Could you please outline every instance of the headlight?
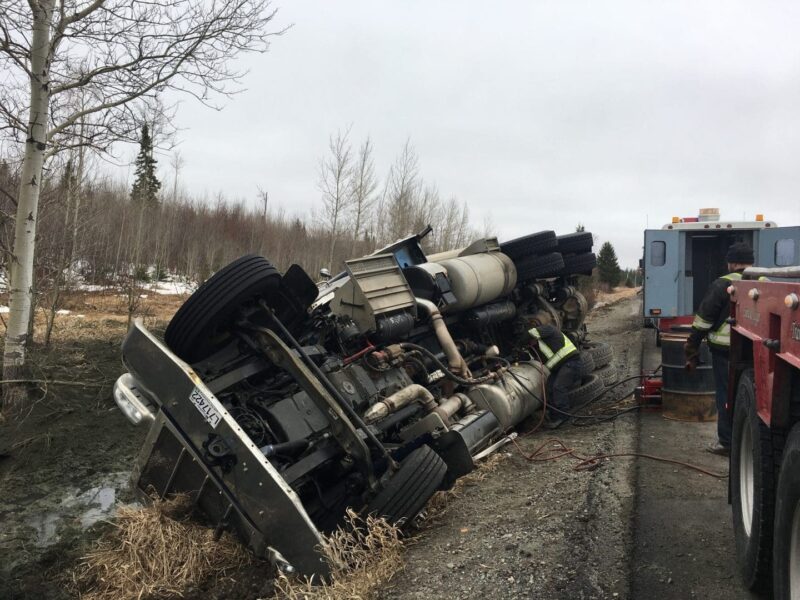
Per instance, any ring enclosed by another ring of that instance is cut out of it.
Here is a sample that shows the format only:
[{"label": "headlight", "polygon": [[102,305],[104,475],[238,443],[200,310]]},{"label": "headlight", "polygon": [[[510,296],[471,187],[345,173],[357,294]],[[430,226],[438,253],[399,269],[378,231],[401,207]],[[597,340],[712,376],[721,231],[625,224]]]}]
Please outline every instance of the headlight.
[{"label": "headlight", "polygon": [[125,373],[117,379],[114,385],[113,392],[114,400],[122,412],[130,422],[136,425],[143,421],[150,421],[154,420],[154,416],[146,401],[136,387],[136,381],[130,373]]}]

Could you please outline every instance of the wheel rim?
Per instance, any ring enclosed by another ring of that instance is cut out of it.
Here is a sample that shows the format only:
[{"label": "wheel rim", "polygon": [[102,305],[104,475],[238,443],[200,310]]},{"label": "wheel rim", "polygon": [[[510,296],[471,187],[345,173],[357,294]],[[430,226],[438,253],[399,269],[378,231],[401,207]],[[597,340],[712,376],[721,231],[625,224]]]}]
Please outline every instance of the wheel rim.
[{"label": "wheel rim", "polygon": [[754,499],[753,462],[752,441],[751,430],[746,424],[742,431],[739,452],[739,468],[741,511],[741,515],[746,535],[749,537],[751,533]]},{"label": "wheel rim", "polygon": [[789,563],[788,565],[790,589],[790,598],[793,600],[800,600],[800,501],[795,504],[793,514],[789,553]]}]

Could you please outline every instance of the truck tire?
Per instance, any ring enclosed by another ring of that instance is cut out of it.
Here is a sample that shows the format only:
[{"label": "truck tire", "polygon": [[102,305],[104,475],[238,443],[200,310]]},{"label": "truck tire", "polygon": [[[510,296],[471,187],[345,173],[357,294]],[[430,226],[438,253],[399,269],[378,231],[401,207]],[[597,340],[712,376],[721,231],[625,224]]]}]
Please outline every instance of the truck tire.
[{"label": "truck tire", "polygon": [[575,407],[580,406],[595,399],[604,389],[603,381],[595,373],[583,379],[581,386],[569,392],[567,395],[570,407]]},{"label": "truck tire", "polygon": [[591,275],[592,271],[597,265],[596,257],[594,253],[584,253],[564,256],[564,266],[559,274],[565,276],[582,274],[583,275]]},{"label": "truck tire", "polygon": [[201,360],[220,348],[228,338],[226,330],[242,305],[259,297],[265,297],[276,291],[280,285],[281,275],[273,265],[263,257],[255,255],[245,255],[222,268],[200,286],[177,311],[166,328],[164,338],[167,345],[177,356],[190,363]]},{"label": "truck tire", "polygon": [[591,375],[595,369],[595,365],[592,357],[590,353],[581,351],[579,357],[580,355],[581,367],[581,377],[587,377]]},{"label": "truck tire", "polygon": [[530,256],[516,260],[517,275],[519,281],[526,281],[534,279],[555,276],[564,268],[564,261],[560,253],[553,252],[539,256]]},{"label": "truck tire", "polygon": [[783,452],[777,487],[774,518],[773,565],[773,596],[775,600],[787,600],[797,597],[800,586],[800,516],[800,424],[796,424],[792,429]]},{"label": "truck tire", "polygon": [[733,523],[737,558],[744,584],[751,590],[767,590],[770,583],[774,500],[777,472],[774,455],[781,452],[781,436],[773,433],[761,420],[757,413],[753,369],[748,369],[741,374],[736,391],[730,465],[730,485],[732,500]]},{"label": "truck tire", "polygon": [[608,343],[602,342],[586,342],[581,346],[581,351],[591,355],[595,365],[595,369],[599,369],[611,363],[613,359],[613,348]]},{"label": "truck tire", "polygon": [[618,381],[618,369],[612,362],[600,368],[595,370],[594,374],[598,376],[603,382],[605,387],[609,387]]},{"label": "truck tire", "polygon": [[385,518],[389,523],[402,527],[409,524],[419,513],[433,494],[443,487],[447,470],[447,466],[441,457],[427,444],[415,450],[402,461],[400,467],[386,483],[384,487],[368,504],[364,512],[370,515]]},{"label": "truck tire", "polygon": [[500,245],[501,251],[514,260],[537,254],[547,253],[555,249],[558,242],[554,231],[541,231],[505,242]]},{"label": "truck tire", "polygon": [[590,252],[593,246],[593,235],[589,232],[577,232],[559,236],[557,237],[557,251],[563,254]]}]

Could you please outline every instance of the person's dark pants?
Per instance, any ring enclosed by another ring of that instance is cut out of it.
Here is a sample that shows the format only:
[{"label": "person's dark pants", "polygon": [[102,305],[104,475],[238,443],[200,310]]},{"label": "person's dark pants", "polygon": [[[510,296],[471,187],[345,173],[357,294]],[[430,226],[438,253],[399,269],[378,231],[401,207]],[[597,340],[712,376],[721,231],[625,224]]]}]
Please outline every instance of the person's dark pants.
[{"label": "person's dark pants", "polygon": [[568,359],[556,367],[555,373],[552,373],[548,379],[548,395],[547,402],[549,407],[548,412],[551,418],[564,418],[564,415],[555,410],[551,410],[553,407],[562,411],[569,412],[570,406],[568,395],[569,392],[579,387],[581,383],[581,361],[577,356]]},{"label": "person's dark pants", "polygon": [[731,444],[732,430],[732,420],[731,415],[726,406],[728,399],[729,363],[728,355],[720,352],[711,352],[713,374],[715,382],[715,398],[718,417],[717,423],[717,427],[719,443],[724,446],[730,448]]}]

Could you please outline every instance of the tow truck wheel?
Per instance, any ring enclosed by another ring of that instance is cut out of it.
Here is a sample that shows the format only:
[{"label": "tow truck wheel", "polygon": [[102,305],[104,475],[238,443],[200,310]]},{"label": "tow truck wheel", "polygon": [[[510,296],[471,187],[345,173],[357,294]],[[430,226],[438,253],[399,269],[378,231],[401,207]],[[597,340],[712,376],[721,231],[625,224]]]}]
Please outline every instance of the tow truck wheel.
[{"label": "tow truck wheel", "polygon": [[733,521],[737,559],[745,585],[752,590],[763,590],[768,588],[770,582],[774,496],[776,484],[775,454],[780,451],[779,439],[760,419],[756,411],[756,399],[753,370],[749,369],[741,374],[736,392],[730,464],[730,483],[733,511]]},{"label": "tow truck wheel", "polygon": [[800,600],[800,424],[794,426],[787,440],[782,459],[776,495],[773,556],[773,591],[775,600]]},{"label": "tow truck wheel", "polygon": [[273,265],[263,257],[255,255],[245,255],[224,267],[202,284],[177,311],[166,328],[164,338],[167,346],[181,358],[192,363],[207,357],[222,346],[227,335],[226,330],[242,305],[259,297],[265,297],[276,291],[281,281],[281,275]]}]

